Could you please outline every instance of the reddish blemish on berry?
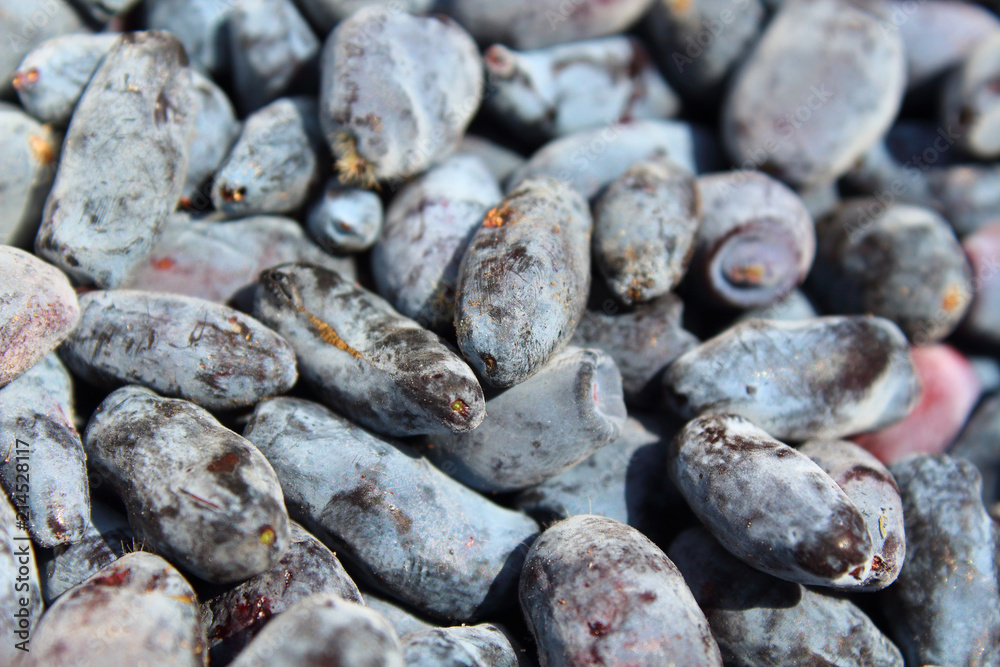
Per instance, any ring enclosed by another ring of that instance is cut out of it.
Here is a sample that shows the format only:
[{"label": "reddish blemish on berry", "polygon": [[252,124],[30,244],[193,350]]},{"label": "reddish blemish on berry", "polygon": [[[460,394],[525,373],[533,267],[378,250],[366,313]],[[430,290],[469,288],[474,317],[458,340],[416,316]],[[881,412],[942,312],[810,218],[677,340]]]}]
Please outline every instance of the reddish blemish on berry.
[{"label": "reddish blemish on berry", "polygon": [[232,452],[228,452],[210,463],[207,467],[207,471],[214,473],[230,473],[234,470],[240,459],[238,455]]},{"label": "reddish blemish on berry", "polygon": [[152,264],[153,268],[157,270],[168,270],[175,266],[176,262],[171,258],[161,258],[153,261]]},{"label": "reddish blemish on berry", "polygon": [[100,577],[93,579],[92,583],[96,585],[109,586],[120,586],[126,581],[127,581],[131,573],[130,568],[122,568]]}]

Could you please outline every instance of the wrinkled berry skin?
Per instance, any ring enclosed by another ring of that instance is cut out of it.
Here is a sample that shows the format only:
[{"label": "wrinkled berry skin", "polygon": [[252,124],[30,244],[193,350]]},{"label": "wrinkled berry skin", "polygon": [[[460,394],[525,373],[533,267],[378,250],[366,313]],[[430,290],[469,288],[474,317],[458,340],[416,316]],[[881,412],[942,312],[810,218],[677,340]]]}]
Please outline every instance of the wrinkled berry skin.
[{"label": "wrinkled berry skin", "polygon": [[250,215],[287,213],[296,210],[306,201],[310,188],[316,180],[319,172],[318,150],[320,149],[315,100],[299,97],[279,99],[256,111],[245,120],[242,133],[215,176],[212,188],[212,204],[228,218],[237,218]]},{"label": "wrinkled berry skin", "polygon": [[370,191],[342,186],[337,177],[328,181],[321,198],[310,208],[306,222],[311,237],[328,253],[354,253],[367,250],[379,239],[383,226],[384,218],[382,202],[378,195]]},{"label": "wrinkled berry skin", "polygon": [[651,0],[575,0],[571,3],[554,0],[514,0],[494,3],[463,0],[446,0],[441,8],[461,23],[482,43],[503,43],[518,49],[536,49],[621,32],[640,17],[651,4]]},{"label": "wrinkled berry skin", "polygon": [[791,322],[751,320],[736,325],[679,357],[668,369],[664,381],[672,403],[685,416],[728,412],[745,416],[777,439],[795,440],[842,437],[887,426],[907,416],[918,402],[922,388],[903,333],[887,319],[865,316],[817,318]]},{"label": "wrinkled berry skin", "polygon": [[741,308],[765,306],[784,296],[804,281],[815,257],[816,235],[812,219],[798,195],[782,183],[760,172],[732,171],[698,177],[697,184],[701,199],[702,213],[691,270],[692,276],[717,300],[726,306]]},{"label": "wrinkled berry skin", "polygon": [[662,516],[674,510],[670,505],[682,500],[663,478],[668,443],[677,428],[664,428],[657,419],[644,415],[639,418],[631,414],[622,427],[618,438],[575,466],[519,493],[516,497],[515,505],[541,522],[546,523],[581,514],[593,514],[631,525],[648,534],[662,524]]},{"label": "wrinkled berry skin", "polygon": [[795,186],[833,181],[845,172],[885,133],[898,113],[905,89],[905,56],[899,31],[884,28],[892,23],[883,14],[888,12],[881,3],[855,3],[850,0],[818,0],[783,4],[730,85],[723,111],[723,136],[734,162],[745,168],[760,168]]},{"label": "wrinkled berry skin", "polygon": [[222,304],[236,301],[240,310],[251,310],[259,275],[265,269],[291,262],[308,262],[336,271],[347,280],[356,280],[355,263],[349,258],[336,258],[324,252],[306,237],[301,226],[294,220],[278,216],[253,216],[223,224],[213,221],[190,220],[168,228],[144,261],[131,271],[123,283],[122,288],[186,295]]},{"label": "wrinkled berry skin", "polygon": [[668,161],[636,163],[601,194],[594,206],[593,252],[595,261],[616,298],[625,305],[633,305],[665,295],[678,284],[686,272],[693,252],[701,214],[700,195],[695,186],[695,178],[689,171]]},{"label": "wrinkled berry skin", "polygon": [[276,566],[289,544],[289,521],[280,486],[272,468],[251,443],[220,425],[206,410],[184,400],[163,398],[146,389],[130,386],[115,391],[104,400],[93,415],[83,438],[90,466],[99,477],[117,491],[126,505],[130,524],[141,542],[204,580],[220,584],[241,581]]},{"label": "wrinkled berry skin", "polygon": [[[0,390],[0,431],[10,446],[17,445],[0,460],[0,483],[11,498],[21,496],[27,499],[26,508],[29,514],[29,530],[37,545],[47,547],[80,542],[90,521],[90,498],[83,446],[73,422],[72,378],[55,354],[49,354],[15,381]],[[19,463],[23,465],[21,472],[28,471],[23,475],[18,474]]]},{"label": "wrinkled berry skin", "polygon": [[42,43],[26,54],[13,75],[13,84],[21,104],[25,110],[41,122],[63,126],[67,124],[80,97],[98,65],[120,38],[117,33],[73,33],[55,37]]},{"label": "wrinkled berry skin", "polygon": [[139,551],[125,555],[66,593],[47,611],[31,637],[31,655],[36,665],[75,664],[67,661],[84,660],[87,665],[148,664],[199,667],[206,664],[206,647],[204,630],[201,625],[195,590],[168,561],[154,554]]},{"label": "wrinkled berry skin", "polygon": [[945,455],[918,455],[903,460],[889,467],[900,488],[906,522],[907,556],[896,583],[880,594],[887,620],[908,664],[961,665],[1000,665],[1000,597],[996,557],[997,529],[982,503],[980,477],[973,464],[966,460]]},{"label": "wrinkled berry skin", "polygon": [[452,326],[460,263],[468,245],[489,209],[500,202],[502,195],[496,178],[479,157],[458,154],[450,157],[426,173],[410,182],[394,197],[387,211],[386,224],[372,252],[372,269],[379,292],[402,314],[435,331],[443,331]]},{"label": "wrinkled berry skin", "polygon": [[536,484],[573,466],[618,437],[627,415],[622,393],[620,375],[611,357],[600,351],[570,347],[556,355],[528,380],[490,399],[486,406],[487,418],[471,432],[449,436],[432,436],[426,453],[438,467],[476,490],[497,492],[517,490]]},{"label": "wrinkled berry skin", "polygon": [[0,102],[0,137],[4,150],[0,155],[0,190],[4,195],[0,203],[0,243],[26,248],[31,248],[36,233],[44,204],[55,176],[62,137],[48,125],[43,125],[13,106]]},{"label": "wrinkled berry skin", "polygon": [[778,580],[748,566],[732,556],[703,528],[691,528],[680,534],[669,547],[668,557],[677,565],[707,618],[726,665],[768,665],[774,667],[796,667],[804,664],[827,665],[853,665],[869,667],[903,667],[903,659],[899,651],[862,610],[847,599],[825,594],[796,583]]},{"label": "wrinkled berry skin", "polygon": [[268,270],[261,275],[255,311],[260,319],[290,341],[298,356],[303,379],[316,390],[324,402],[363,425],[384,434],[400,436],[444,432],[464,432],[475,428],[483,420],[485,401],[482,389],[469,367],[439,337],[395,312],[388,303],[356,284],[350,283],[333,271],[307,264],[287,264]]},{"label": "wrinkled berry skin", "polygon": [[230,54],[235,96],[238,106],[245,112],[256,110],[280,96],[304,67],[317,56],[320,50],[320,42],[291,0],[241,0],[234,4],[228,22]]},{"label": "wrinkled berry skin", "polygon": [[496,43],[486,50],[483,57],[492,93],[483,101],[494,117],[520,134],[548,138],[567,135],[580,130],[636,119],[670,118],[679,111],[680,101],[657,71],[645,49],[639,41],[622,35],[555,46],[546,49],[518,52]]},{"label": "wrinkled berry skin", "polygon": [[337,159],[337,169],[343,181],[370,187],[377,181],[404,179],[422,172],[454,150],[478,107],[484,78],[476,44],[460,25],[444,17],[419,17],[377,6],[363,8],[337,25],[326,41],[321,58],[320,118],[327,141]]},{"label": "wrinkled berry skin", "polygon": [[576,190],[589,201],[607,185],[620,177],[636,162],[658,159],[668,159],[690,171],[695,171],[695,135],[691,125],[678,121],[638,120],[585,130],[550,141],[533,154],[527,162],[511,174],[506,184],[508,194],[527,180],[547,176],[557,179]]},{"label": "wrinkled berry skin", "polygon": [[540,665],[554,667],[589,664],[668,665],[722,665],[721,657],[706,620],[675,564],[639,531],[613,520],[591,515],[578,515],[553,525],[538,538],[529,551],[521,575],[519,593],[522,612],[538,646]]},{"label": "wrinkled berry skin", "polygon": [[611,356],[621,372],[623,392],[627,403],[648,407],[660,401],[662,371],[679,356],[698,345],[698,339],[682,327],[683,302],[673,294],[666,295],[626,312],[616,313],[617,307],[611,302],[612,312],[592,310],[585,312],[571,340],[571,344],[581,347],[600,349]]},{"label": "wrinkled berry skin", "polygon": [[873,591],[883,589],[895,581],[904,562],[906,547],[902,503],[896,483],[888,469],[869,452],[852,442],[833,440],[827,441],[811,440],[798,447],[799,452],[807,456],[834,480],[863,515],[874,547],[873,564],[869,579],[854,590]]},{"label": "wrinkled berry skin", "polygon": [[367,584],[404,602],[424,614],[465,622],[505,607],[513,590],[526,546],[538,532],[535,523],[523,514],[502,508],[445,475],[406,446],[383,440],[319,405],[299,399],[279,398],[259,404],[244,433],[267,457],[281,481],[293,516],[351,563]]},{"label": "wrinkled berry skin", "polygon": [[196,99],[192,90],[187,58],[179,41],[167,32],[152,31],[123,34],[94,74],[73,112],[53,186],[46,203],[35,247],[38,254],[61,268],[81,283],[93,283],[102,288],[115,287],[130,269],[145,257],[178,200],[185,182],[196,113]]},{"label": "wrinkled berry skin", "polygon": [[76,327],[80,317],[80,311],[76,295],[66,276],[53,266],[24,251],[7,246],[0,246],[0,388],[5,386],[29,369],[60,344]]},{"label": "wrinkled berry skin", "polygon": [[590,250],[592,222],[586,201],[562,182],[547,177],[523,182],[486,214],[468,247],[460,265],[455,310],[455,325],[460,349],[479,377],[492,387],[507,388],[524,381],[535,373],[556,353],[567,345],[585,309],[590,283]]},{"label": "wrinkled berry skin", "polygon": [[329,593],[319,593],[300,601],[278,616],[230,663],[231,667],[303,667],[307,665],[349,665],[353,667],[405,667],[397,635],[388,621],[375,612],[361,605]]},{"label": "wrinkled berry skin", "polygon": [[94,497],[91,502],[90,520],[80,541],[67,547],[58,547],[54,550],[52,558],[43,563],[39,568],[43,597],[49,605],[63,593],[79,584],[105,566],[113,562],[125,554],[139,549],[141,544],[135,540],[134,534],[124,514]]},{"label": "wrinkled berry skin", "polygon": [[82,315],[79,324],[60,349],[63,359],[76,374],[95,385],[113,387],[128,384],[143,385],[167,396],[183,398],[210,409],[230,409],[252,405],[264,398],[285,392],[295,384],[297,374],[294,350],[286,341],[256,320],[229,307],[186,296],[129,290],[90,291],[80,297]]},{"label": "wrinkled berry skin", "polygon": [[726,414],[701,417],[688,423],[673,441],[667,457],[669,475],[701,521],[728,551],[756,569],[786,580],[809,585],[855,588],[866,583],[873,567],[874,547],[863,514],[831,477],[805,455],[776,440],[745,418]]},{"label": "wrinkled berry skin", "polygon": [[360,592],[335,555],[318,540],[292,521],[288,549],[274,568],[261,573],[204,602],[202,606],[202,614],[213,662],[227,663],[252,640],[273,617],[283,612],[300,600],[317,593],[329,593],[358,604],[366,604]]},{"label": "wrinkled berry skin", "polygon": [[[0,661],[7,665],[13,665],[21,653],[15,645],[23,641],[15,632],[27,630],[32,641],[37,638],[34,629],[43,611],[42,597],[33,546],[29,535],[19,526],[18,515],[5,494],[0,492],[0,576],[5,577],[6,584],[0,588],[0,605],[6,612],[0,618]],[[19,627],[19,619],[13,615],[23,608],[28,612],[27,627]],[[35,650],[35,643],[27,645],[30,651]]]},{"label": "wrinkled berry skin", "polygon": [[810,286],[825,302],[831,313],[868,313],[889,319],[896,323],[914,343],[923,344],[940,341],[956,328],[969,307],[971,270],[962,248],[948,222],[932,210],[908,205],[892,205],[887,208],[875,199],[866,198],[845,203],[831,216],[817,223],[819,249],[815,270],[810,279]]},{"label": "wrinkled berry skin", "polygon": [[473,626],[460,626],[430,629],[414,632],[400,639],[406,667],[432,667],[469,665],[475,667],[520,667],[519,650],[502,627],[489,623]]}]

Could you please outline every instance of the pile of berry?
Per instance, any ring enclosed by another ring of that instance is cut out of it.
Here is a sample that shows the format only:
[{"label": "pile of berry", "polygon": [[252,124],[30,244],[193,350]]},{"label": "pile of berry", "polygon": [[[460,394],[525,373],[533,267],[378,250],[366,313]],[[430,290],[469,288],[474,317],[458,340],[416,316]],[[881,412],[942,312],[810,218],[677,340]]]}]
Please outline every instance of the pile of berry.
[{"label": "pile of berry", "polygon": [[937,0],[0,0],[0,486],[0,665],[466,666],[593,665],[1000,665],[1000,15],[1000,3]]}]

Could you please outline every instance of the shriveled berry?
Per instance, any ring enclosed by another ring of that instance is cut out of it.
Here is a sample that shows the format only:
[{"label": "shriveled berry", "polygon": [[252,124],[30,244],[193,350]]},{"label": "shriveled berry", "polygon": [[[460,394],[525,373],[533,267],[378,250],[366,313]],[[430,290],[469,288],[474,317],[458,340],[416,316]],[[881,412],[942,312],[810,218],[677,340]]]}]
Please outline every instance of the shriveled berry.
[{"label": "shriveled berry", "polygon": [[894,582],[903,564],[906,548],[902,504],[896,483],[888,469],[877,459],[861,447],[848,441],[831,440],[827,441],[813,440],[803,444],[798,449],[824,470],[843,490],[863,515],[874,547],[870,577],[857,589],[866,591],[882,589]]},{"label": "shriveled berry", "polygon": [[244,121],[242,133],[217,173],[212,185],[212,200],[215,208],[231,219],[249,215],[293,212],[304,203],[319,173],[320,138],[316,117],[316,102],[310,98],[280,98],[257,111]]},{"label": "shriveled berry", "polygon": [[63,359],[74,372],[96,385],[112,387],[130,383],[143,385],[168,396],[184,398],[210,409],[229,409],[251,405],[264,398],[285,392],[295,384],[297,373],[294,350],[284,339],[254,319],[229,307],[187,296],[128,290],[91,291],[80,297],[82,316],[79,324],[60,349]]},{"label": "shriveled berry", "polygon": [[113,33],[72,33],[52,38],[40,44],[26,54],[13,75],[13,84],[23,108],[41,122],[63,126],[68,122],[83,91],[101,61],[116,43],[120,35]]},{"label": "shriveled berry", "polygon": [[639,41],[623,35],[560,45],[538,50],[519,52],[496,43],[486,50],[483,57],[491,87],[491,94],[485,98],[485,105],[497,119],[521,133],[548,138],[570,134],[579,130],[636,119],[670,118],[679,111],[680,101],[655,68],[646,50]]},{"label": "shriveled berry", "polygon": [[208,582],[227,583],[241,581],[276,566],[289,544],[289,521],[280,485],[269,463],[252,444],[221,425],[207,411],[184,400],[163,398],[148,390],[130,385],[110,394],[93,415],[83,438],[90,467],[123,498],[135,536],[151,549],[162,554]]},{"label": "shriveled berry", "polygon": [[372,269],[379,292],[402,314],[433,330],[442,331],[452,327],[460,263],[486,212],[500,202],[502,195],[495,177],[480,158],[466,154],[453,156],[409,183],[394,197],[388,209],[386,225],[372,251]]},{"label": "shriveled berry", "polygon": [[365,426],[390,435],[413,435],[444,432],[463,432],[476,428],[485,416],[483,390],[469,366],[436,335],[394,311],[384,300],[332,271],[309,264],[285,264],[262,273],[255,310],[259,318],[285,337],[297,353],[303,379],[317,391],[322,400]]},{"label": "shriveled berry", "polygon": [[699,193],[694,176],[686,169],[666,160],[636,163],[605,189],[594,205],[593,251],[595,262],[618,300],[625,305],[633,305],[665,295],[679,283],[686,272],[695,248],[695,242],[702,213]]},{"label": "shriveled berry", "polygon": [[792,322],[749,320],[736,325],[682,355],[668,369],[664,380],[673,406],[686,416],[728,412],[743,415],[775,437],[785,439],[838,438],[884,427],[899,421],[912,411],[920,397],[920,380],[903,334],[891,321],[875,317],[821,317]]},{"label": "shriveled berry", "polygon": [[681,533],[671,545],[668,554],[680,570],[707,618],[726,664],[795,667],[802,664],[853,665],[872,667],[902,667],[904,663],[899,651],[862,610],[849,600],[791,582],[781,581],[748,566],[731,555],[703,528],[693,528]]},{"label": "shriveled berry", "polygon": [[430,436],[426,454],[443,470],[473,488],[488,491],[511,491],[539,483],[575,465],[602,447],[617,439],[626,418],[620,375],[611,357],[600,351],[570,347],[556,355],[532,377],[487,401],[485,420],[469,433]]},{"label": "shriveled berry", "polygon": [[0,483],[11,498],[18,497],[27,501],[23,504],[29,515],[28,527],[33,539],[39,546],[52,547],[61,544],[73,544],[81,540],[90,521],[90,497],[83,445],[73,422],[74,415],[71,376],[55,354],[51,353],[13,382],[0,390],[0,430],[8,439],[10,448],[4,458],[0,459]]},{"label": "shriveled berry", "polygon": [[373,5],[361,9],[338,24],[325,42],[321,66],[320,118],[326,138],[337,159],[337,170],[343,182],[372,187],[378,181],[402,179],[419,174],[454,150],[477,109],[483,83],[482,69],[475,43],[460,25],[444,17],[419,17]]},{"label": "shriveled berry", "polygon": [[866,585],[873,569],[874,545],[863,514],[836,482],[807,456],[773,438],[744,417],[721,414],[694,419],[675,437],[667,457],[669,474],[698,517],[728,551],[756,569],[791,582],[851,589]]},{"label": "shriveled berry", "polygon": [[539,178],[526,181],[513,190],[495,207],[487,212],[466,251],[459,269],[455,314],[455,324],[459,346],[472,367],[487,384],[500,388],[513,386],[532,376],[556,353],[567,345],[585,309],[590,282],[590,249],[592,222],[588,208],[582,197],[564,184],[551,178]]},{"label": "shriveled berry", "polygon": [[982,504],[980,477],[973,464],[967,460],[941,455],[917,455],[891,465],[890,469],[899,485],[906,522],[907,556],[897,582],[879,594],[891,632],[902,650],[908,664],[963,665],[994,665],[1000,655],[1000,597],[996,554],[997,532],[995,524]]},{"label": "shriveled berry", "polygon": [[212,661],[227,663],[255,637],[275,615],[281,614],[297,602],[317,593],[329,593],[358,604],[365,604],[360,592],[335,555],[318,540],[297,524],[292,521],[288,549],[274,567],[242,582],[231,589],[206,600],[202,606],[202,615],[207,634]]},{"label": "shriveled berry", "polygon": [[283,486],[287,501],[297,519],[346,559],[366,584],[400,600],[426,615],[465,622],[508,607],[525,550],[537,531],[536,523],[524,515],[501,507],[448,477],[405,445],[381,439],[322,406],[301,399],[279,398],[259,404],[244,433],[269,458]]},{"label": "shriveled berry", "polygon": [[398,638],[388,621],[375,612],[361,605],[328,593],[319,593],[300,601],[278,616],[230,663],[234,667],[296,667],[310,665],[349,665],[359,667],[403,667],[404,663]]},{"label": "shriveled berry", "polygon": [[519,595],[522,611],[538,646],[541,665],[624,664],[654,667],[667,664],[722,665],[719,649],[710,632],[709,625],[678,569],[665,554],[637,530],[608,518],[580,514],[553,525],[540,536],[529,551],[520,579]]},{"label": "shriveled berry", "polygon": [[123,556],[59,598],[46,613],[31,637],[31,658],[39,665],[64,664],[68,656],[84,657],[89,664],[155,664],[197,667],[206,664],[206,646],[204,630],[201,625],[195,591],[178,570],[160,556],[140,551]]},{"label": "shriveled berry", "polygon": [[900,107],[906,84],[904,47],[898,31],[885,29],[887,9],[882,3],[857,4],[848,0],[815,0],[811,2],[788,2],[782,6],[733,80],[723,110],[723,136],[735,162],[745,168],[760,169],[796,185],[830,182],[844,173],[889,128]]}]

